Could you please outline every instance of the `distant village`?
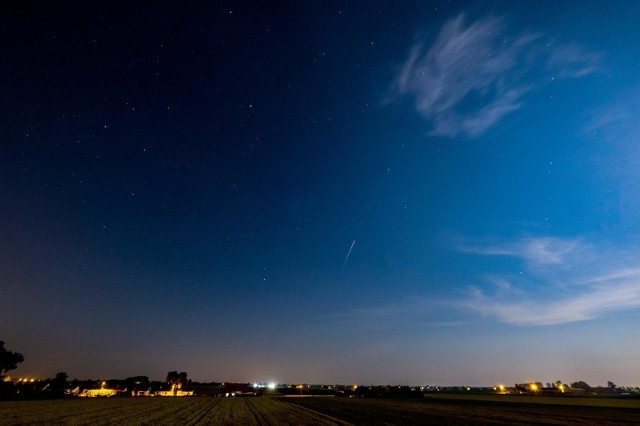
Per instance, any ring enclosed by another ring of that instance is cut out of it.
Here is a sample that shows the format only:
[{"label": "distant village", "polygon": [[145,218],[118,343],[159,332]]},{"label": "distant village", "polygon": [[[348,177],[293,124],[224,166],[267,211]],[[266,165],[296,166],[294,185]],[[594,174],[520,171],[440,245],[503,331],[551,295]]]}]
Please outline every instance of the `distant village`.
[{"label": "distant village", "polygon": [[6,374],[10,371],[17,369],[18,364],[24,361],[24,357],[21,353],[8,350],[4,347],[4,342],[0,340],[0,399],[34,399],[120,397],[182,397],[205,396],[232,397],[259,396],[330,396],[356,398],[414,398],[436,393],[468,393],[526,395],[545,395],[562,397],[615,396],[640,397],[640,387],[620,387],[610,381],[604,386],[591,386],[583,381],[568,383],[559,381],[543,383],[539,382],[516,383],[512,386],[501,384],[488,387],[456,386],[360,385],[324,384],[298,384],[208,382],[204,383],[191,381],[186,372],[169,371],[164,381],[152,381],[146,376],[135,376],[124,379],[94,380],[70,380],[66,372],[58,372],[54,378],[41,379],[33,377],[17,377]]},{"label": "distant village", "polygon": [[45,379],[14,377],[7,375],[0,376],[0,399],[96,398],[119,397],[182,397],[205,396],[227,397],[280,396],[331,396],[353,398],[409,398],[420,397],[432,393],[466,393],[532,395],[552,395],[560,397],[595,396],[640,396],[640,387],[620,387],[611,382],[604,386],[593,387],[582,381],[566,384],[559,381],[551,383],[532,382],[484,387],[462,386],[354,385],[248,383],[212,382],[201,383],[189,380],[186,372],[171,371],[164,381],[152,381],[146,376],[137,376],[124,379],[94,380],[69,380],[65,372],[58,373],[54,378]]}]

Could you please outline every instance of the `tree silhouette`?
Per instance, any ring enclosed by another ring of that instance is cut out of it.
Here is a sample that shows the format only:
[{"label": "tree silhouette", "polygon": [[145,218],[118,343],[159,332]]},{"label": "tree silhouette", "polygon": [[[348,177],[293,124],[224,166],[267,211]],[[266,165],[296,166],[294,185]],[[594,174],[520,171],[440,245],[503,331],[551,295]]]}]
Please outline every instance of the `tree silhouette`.
[{"label": "tree silhouette", "polygon": [[0,341],[0,374],[4,374],[4,373],[17,368],[17,364],[24,361],[24,356],[20,353],[7,350],[4,346],[5,342]]},{"label": "tree silhouette", "polygon": [[63,389],[67,386],[67,382],[68,376],[66,372],[58,372],[55,377],[52,381],[53,386],[57,389]]},{"label": "tree silhouette", "polygon": [[573,388],[582,389],[588,392],[593,392],[593,391],[592,387],[585,382],[583,381],[579,381],[571,383],[571,387]]},{"label": "tree silhouette", "polygon": [[187,373],[185,372],[170,371],[167,375],[166,382],[173,385],[176,385],[177,388],[179,388],[187,382]]}]

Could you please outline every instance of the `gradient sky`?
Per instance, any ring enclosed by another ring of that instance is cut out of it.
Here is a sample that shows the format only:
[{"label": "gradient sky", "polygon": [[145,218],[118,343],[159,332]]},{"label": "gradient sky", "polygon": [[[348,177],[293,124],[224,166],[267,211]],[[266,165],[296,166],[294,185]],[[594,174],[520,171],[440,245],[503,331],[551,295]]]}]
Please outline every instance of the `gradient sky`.
[{"label": "gradient sky", "polygon": [[193,380],[302,382],[313,383],[493,385],[533,380],[640,385],[640,253],[640,2],[537,1],[512,2],[280,2],[262,5],[218,2],[68,4],[11,2],[3,7],[0,29],[0,292],[0,339],[26,359],[13,374],[50,377],[63,370],[72,378],[122,378],[139,374],[162,380],[170,370],[186,371]]}]

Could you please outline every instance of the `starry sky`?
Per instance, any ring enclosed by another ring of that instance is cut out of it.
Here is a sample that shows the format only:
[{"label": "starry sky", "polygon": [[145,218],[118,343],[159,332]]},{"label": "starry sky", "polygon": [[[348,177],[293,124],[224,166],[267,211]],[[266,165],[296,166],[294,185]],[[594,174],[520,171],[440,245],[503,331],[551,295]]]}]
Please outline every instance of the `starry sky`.
[{"label": "starry sky", "polygon": [[0,40],[0,340],[26,357],[14,374],[50,377],[63,370],[72,378],[121,378],[140,374],[162,380],[170,370],[186,371],[193,380],[314,383],[490,385],[534,380],[639,385],[640,309],[640,163],[640,2],[581,2],[544,1],[268,2],[100,2],[96,3],[8,2],[1,11]]}]

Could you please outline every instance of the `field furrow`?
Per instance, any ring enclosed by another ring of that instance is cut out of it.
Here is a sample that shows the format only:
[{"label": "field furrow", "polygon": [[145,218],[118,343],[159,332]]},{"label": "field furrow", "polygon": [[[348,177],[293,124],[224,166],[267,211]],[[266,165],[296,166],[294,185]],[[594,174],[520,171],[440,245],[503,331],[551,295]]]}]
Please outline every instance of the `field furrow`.
[{"label": "field furrow", "polygon": [[197,410],[190,411],[191,416],[189,418],[185,418],[185,421],[179,423],[188,426],[193,426],[201,424],[206,424],[210,423],[209,420],[210,413],[214,411],[218,405],[222,402],[222,398],[216,398],[212,399],[206,398],[206,404]]},{"label": "field furrow", "polygon": [[[182,398],[107,398],[33,401],[0,401],[0,426],[35,425],[100,425],[123,424],[135,426],[154,425],[241,425],[245,426],[284,425],[359,425],[382,424],[386,425],[475,424],[502,424],[517,425],[532,424],[565,425],[613,425],[638,424],[640,409],[594,406],[589,406],[590,400],[573,401],[574,405],[528,403],[525,399],[517,403],[507,403],[496,397],[491,401],[485,400],[421,398],[417,399],[372,399],[327,397],[285,398],[257,397],[251,398],[197,397]],[[634,405],[634,400],[628,400],[628,405]]]}]

